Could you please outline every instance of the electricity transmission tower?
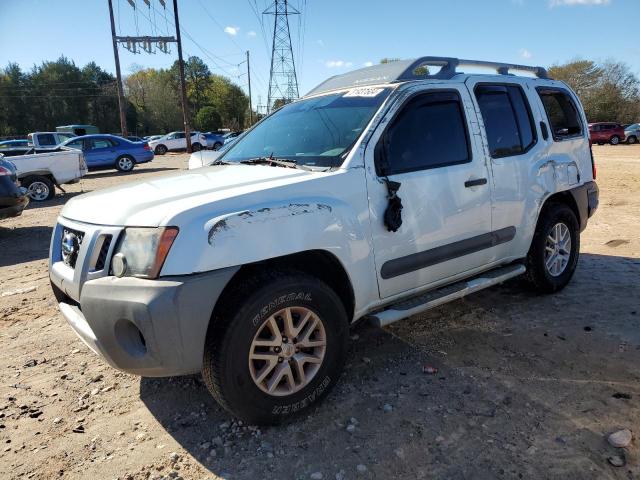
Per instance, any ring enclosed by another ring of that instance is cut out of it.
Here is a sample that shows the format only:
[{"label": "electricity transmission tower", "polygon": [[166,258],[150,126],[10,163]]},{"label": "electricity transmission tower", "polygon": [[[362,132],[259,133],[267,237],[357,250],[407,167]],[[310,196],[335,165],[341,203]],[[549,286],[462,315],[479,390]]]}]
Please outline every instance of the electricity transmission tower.
[{"label": "electricity transmission tower", "polygon": [[295,99],[299,96],[297,79],[288,18],[291,15],[301,14],[298,10],[288,4],[288,0],[274,0],[273,4],[262,14],[274,15],[274,24],[271,65],[267,104],[267,113],[271,112],[275,102],[282,103],[288,103]]}]

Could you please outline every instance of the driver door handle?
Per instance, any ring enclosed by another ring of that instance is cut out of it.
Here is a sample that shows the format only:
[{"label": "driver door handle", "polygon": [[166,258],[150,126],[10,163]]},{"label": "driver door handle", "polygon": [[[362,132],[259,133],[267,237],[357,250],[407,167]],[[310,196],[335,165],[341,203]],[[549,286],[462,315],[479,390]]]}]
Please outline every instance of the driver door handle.
[{"label": "driver door handle", "polygon": [[469,180],[465,181],[465,187],[468,188],[487,184],[487,179],[485,178],[479,178],[481,179],[477,179]]}]

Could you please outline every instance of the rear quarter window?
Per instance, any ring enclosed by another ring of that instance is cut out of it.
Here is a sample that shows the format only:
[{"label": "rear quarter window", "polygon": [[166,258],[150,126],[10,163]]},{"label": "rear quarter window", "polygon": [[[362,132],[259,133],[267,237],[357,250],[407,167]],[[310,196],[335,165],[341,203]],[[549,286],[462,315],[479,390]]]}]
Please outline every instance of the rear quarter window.
[{"label": "rear quarter window", "polygon": [[584,129],[580,117],[578,108],[568,92],[562,88],[550,87],[537,87],[537,91],[543,104],[555,142],[573,138],[581,137]]}]

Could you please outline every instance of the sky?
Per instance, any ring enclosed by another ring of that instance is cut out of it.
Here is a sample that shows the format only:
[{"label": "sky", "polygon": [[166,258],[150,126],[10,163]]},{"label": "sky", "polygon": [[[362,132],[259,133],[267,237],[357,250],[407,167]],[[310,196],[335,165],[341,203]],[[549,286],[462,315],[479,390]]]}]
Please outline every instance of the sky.
[{"label": "sky", "polygon": [[[301,9],[301,15],[290,16],[290,24],[301,96],[330,76],[379,62],[383,58],[413,58],[426,55],[446,56],[547,66],[580,57],[598,61],[612,59],[624,61],[640,77],[640,43],[636,42],[640,12],[640,0],[394,0],[290,0],[289,4]],[[26,70],[64,55],[80,66],[93,61],[109,72],[115,73],[107,0],[0,0],[0,68],[14,61]],[[250,50],[253,106],[266,104],[274,16],[260,14],[271,4],[270,0],[178,0],[184,56],[197,55],[208,64],[212,72],[224,75],[247,90],[245,51]],[[113,0],[118,35],[174,35],[172,0],[166,0],[167,10],[163,9],[159,0],[151,0],[152,10],[141,0],[129,0],[138,6],[133,10],[128,0]],[[140,68],[170,66],[177,58],[176,48],[172,46],[170,54],[132,54],[121,47],[120,58],[124,76]]]}]

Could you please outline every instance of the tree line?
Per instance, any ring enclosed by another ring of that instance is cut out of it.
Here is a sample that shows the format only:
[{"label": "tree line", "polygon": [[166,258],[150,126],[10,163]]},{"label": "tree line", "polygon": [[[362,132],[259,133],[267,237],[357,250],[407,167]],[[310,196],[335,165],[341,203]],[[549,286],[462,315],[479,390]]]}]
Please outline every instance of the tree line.
[{"label": "tree line", "polygon": [[[93,124],[103,132],[118,133],[120,129],[115,77],[92,62],[81,68],[64,56],[55,61],[46,61],[25,73],[15,62],[0,70],[0,136],[21,136],[33,131],[48,131],[65,124]],[[552,78],[565,81],[578,94],[590,122],[605,121],[631,123],[640,122],[640,81],[625,63],[609,60],[601,63],[577,58],[567,63],[550,66],[549,73]],[[159,134],[182,128],[182,114],[179,89],[178,61],[168,69],[139,68],[125,78],[126,115],[128,131],[136,135]],[[200,58],[193,56],[184,61],[189,116],[192,127],[202,131],[214,131],[220,128],[240,129],[248,126],[249,101],[241,88],[225,77],[214,74]],[[383,64],[396,59],[382,59]]]},{"label": "tree line", "polygon": [[[102,133],[120,133],[120,125],[115,77],[92,62],[81,68],[64,56],[55,61],[46,61],[25,73],[15,62],[0,70],[0,136],[22,136],[34,131],[50,131],[61,125],[74,124],[89,124],[97,126]],[[138,69],[124,79],[127,127],[130,133],[139,135],[158,134],[181,129],[183,124],[179,85],[178,61],[166,69]],[[248,126],[249,101],[241,88],[225,77],[213,74],[201,59],[194,56],[185,60],[185,76],[187,92],[188,113],[192,127],[204,131],[228,128],[235,130]]]}]

